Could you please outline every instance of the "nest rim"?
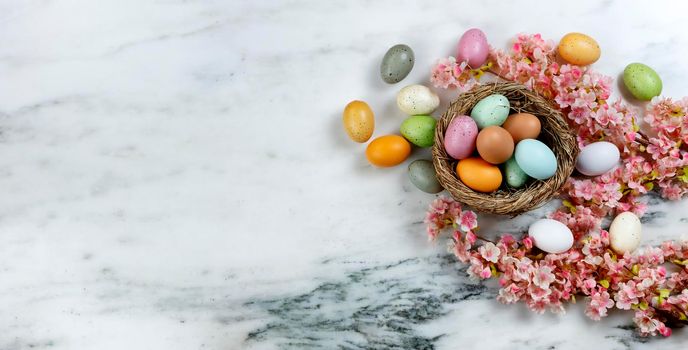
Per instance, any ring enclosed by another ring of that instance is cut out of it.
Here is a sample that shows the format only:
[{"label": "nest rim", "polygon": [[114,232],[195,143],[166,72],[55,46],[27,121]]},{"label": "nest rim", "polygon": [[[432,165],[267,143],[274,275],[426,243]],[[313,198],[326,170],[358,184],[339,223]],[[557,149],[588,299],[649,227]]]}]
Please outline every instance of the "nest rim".
[{"label": "nest rim", "polygon": [[[579,150],[575,135],[570,128],[563,114],[551,101],[520,84],[508,82],[497,82],[477,86],[470,90],[459,95],[450,105],[437,122],[435,133],[435,140],[432,150],[433,163],[440,183],[451,195],[454,199],[467,205],[476,211],[493,214],[515,216],[536,208],[544,204],[557,194],[573,171]],[[538,139],[547,145],[554,153],[557,160],[557,170],[553,176],[545,180],[529,179],[525,186],[517,189],[510,187],[503,182],[497,191],[489,193],[475,192],[460,181],[456,172],[457,160],[450,157],[444,147],[444,138],[447,127],[455,117],[463,115],[470,116],[470,112],[477,102],[491,94],[502,94],[509,100],[511,107],[510,114],[523,112],[535,115],[541,122],[541,132]]]}]

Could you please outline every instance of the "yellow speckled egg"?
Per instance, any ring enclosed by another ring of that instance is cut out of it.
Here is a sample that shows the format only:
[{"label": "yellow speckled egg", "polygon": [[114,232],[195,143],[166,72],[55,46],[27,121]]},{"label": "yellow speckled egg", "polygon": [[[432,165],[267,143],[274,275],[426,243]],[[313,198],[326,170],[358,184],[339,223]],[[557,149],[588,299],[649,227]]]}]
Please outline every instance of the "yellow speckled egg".
[{"label": "yellow speckled egg", "polygon": [[558,47],[558,52],[562,59],[572,64],[583,66],[591,64],[597,61],[601,54],[601,50],[597,42],[590,36],[580,33],[567,33],[561,40]]},{"label": "yellow speckled egg", "polygon": [[356,142],[363,143],[369,140],[373,133],[375,124],[374,119],[374,113],[367,103],[355,100],[349,103],[345,108],[343,114],[343,125],[349,137]]}]

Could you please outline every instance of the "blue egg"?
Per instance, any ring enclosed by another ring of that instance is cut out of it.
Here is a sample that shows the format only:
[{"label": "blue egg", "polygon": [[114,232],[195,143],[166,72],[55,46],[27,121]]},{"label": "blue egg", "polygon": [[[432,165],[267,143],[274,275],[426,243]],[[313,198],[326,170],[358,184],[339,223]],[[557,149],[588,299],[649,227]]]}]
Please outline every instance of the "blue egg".
[{"label": "blue egg", "polygon": [[526,139],[519,142],[516,147],[515,154],[516,163],[527,175],[536,179],[543,180],[547,179],[553,176],[557,169],[557,161],[555,155],[549,147],[540,141],[533,139]]}]

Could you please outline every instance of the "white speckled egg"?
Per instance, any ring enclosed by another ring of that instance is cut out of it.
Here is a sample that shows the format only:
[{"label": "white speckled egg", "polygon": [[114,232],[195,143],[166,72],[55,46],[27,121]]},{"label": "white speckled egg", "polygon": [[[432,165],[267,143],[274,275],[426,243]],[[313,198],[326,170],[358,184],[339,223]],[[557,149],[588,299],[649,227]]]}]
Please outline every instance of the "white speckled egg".
[{"label": "white speckled egg", "polygon": [[569,250],[572,246],[574,241],[572,232],[567,226],[560,222],[552,219],[540,219],[530,225],[528,232],[529,236],[533,239],[534,245],[538,248],[548,253],[561,253]]},{"label": "white speckled egg", "polygon": [[609,229],[610,241],[611,246],[614,251],[619,254],[623,254],[627,252],[632,252],[639,246],[641,238],[641,223],[638,217],[631,212],[623,212],[615,217]]},{"label": "white speckled egg", "polygon": [[586,145],[578,155],[576,163],[576,169],[581,173],[588,176],[596,176],[604,174],[617,166],[620,158],[620,153],[616,145],[609,142],[601,141]]},{"label": "white speckled egg", "polygon": [[422,85],[410,85],[401,89],[397,95],[397,106],[406,114],[410,115],[431,114],[439,105],[440,101],[438,95],[436,94],[427,87]]}]

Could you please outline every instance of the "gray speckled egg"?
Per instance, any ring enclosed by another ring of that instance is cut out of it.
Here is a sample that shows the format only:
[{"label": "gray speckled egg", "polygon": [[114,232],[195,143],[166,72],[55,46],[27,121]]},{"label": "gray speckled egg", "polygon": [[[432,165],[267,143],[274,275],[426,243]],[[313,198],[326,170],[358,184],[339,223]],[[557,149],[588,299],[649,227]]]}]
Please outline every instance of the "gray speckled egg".
[{"label": "gray speckled egg", "polygon": [[515,188],[519,188],[523,186],[527,181],[529,177],[518,165],[513,155],[504,165],[505,171],[505,176],[507,184],[511,187]]},{"label": "gray speckled egg", "polygon": [[408,175],[411,182],[419,189],[424,192],[433,194],[441,192],[443,188],[438,180],[433,163],[429,160],[419,159],[421,160],[416,160],[411,163],[408,168]]},{"label": "gray speckled egg", "polygon": [[393,84],[402,80],[409,74],[413,67],[415,60],[413,51],[409,46],[402,44],[397,44],[389,49],[383,57],[380,67],[380,73],[382,78],[386,83]]}]

